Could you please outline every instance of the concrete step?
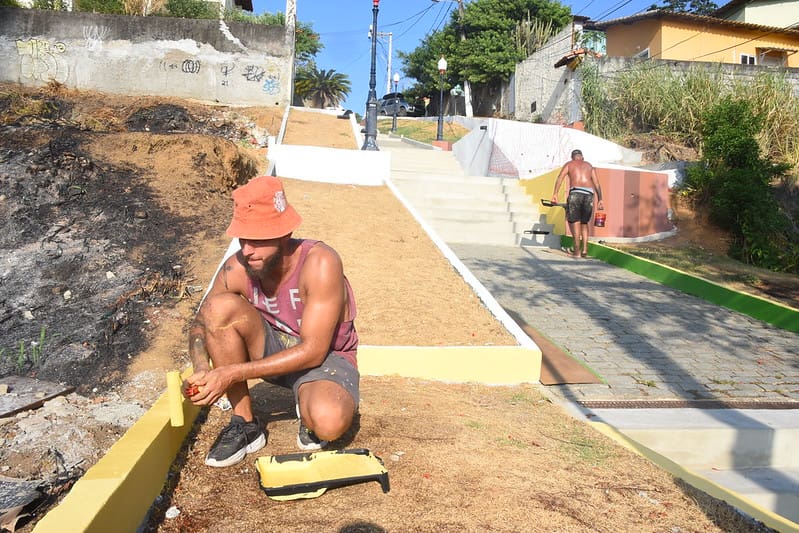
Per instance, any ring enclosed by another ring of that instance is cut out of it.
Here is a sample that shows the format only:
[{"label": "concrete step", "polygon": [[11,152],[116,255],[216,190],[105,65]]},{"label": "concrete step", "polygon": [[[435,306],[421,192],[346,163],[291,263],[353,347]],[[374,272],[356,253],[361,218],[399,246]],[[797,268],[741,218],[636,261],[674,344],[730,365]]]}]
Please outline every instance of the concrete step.
[{"label": "concrete step", "polygon": [[485,205],[478,209],[467,209],[460,205],[452,207],[447,202],[437,203],[428,199],[415,204],[415,208],[426,219],[468,220],[477,221],[510,221],[522,226],[527,230],[532,224],[531,214],[508,210],[506,205],[497,204]]},{"label": "concrete step", "polygon": [[506,198],[499,193],[492,195],[471,195],[466,191],[455,191],[450,194],[431,194],[425,195],[419,194],[414,191],[398,187],[405,197],[420,209],[425,207],[438,208],[448,208],[454,210],[465,210],[469,211],[480,210],[502,213],[518,212],[521,217],[529,220],[538,219],[538,212],[535,206],[529,205],[510,204]]},{"label": "concrete step", "polygon": [[693,469],[779,467],[799,468],[799,456],[796,452],[796,444],[799,440],[799,415],[793,410],[677,409],[629,409],[623,414],[610,414],[611,410],[600,410],[608,416],[618,419],[614,426],[632,438],[685,466]]},{"label": "concrete step", "polygon": [[799,468],[746,468],[748,469],[704,470],[695,471],[700,475],[745,497],[757,504],[795,522],[799,523]]},{"label": "concrete step", "polygon": [[542,245],[545,237],[525,235],[524,231],[529,230],[541,221],[538,208],[520,186],[518,180],[505,178],[464,175],[452,152],[402,149],[393,141],[383,145],[391,151],[391,181],[407,200],[445,242],[510,246],[517,246],[525,240],[531,245]]},{"label": "concrete step", "polygon": [[462,221],[440,220],[434,220],[429,222],[441,239],[448,243],[484,244],[502,246],[517,246],[520,242],[521,238],[511,222],[504,226],[500,225],[496,222],[488,224],[482,223],[467,223]]},{"label": "concrete step", "polygon": [[799,414],[793,409],[744,409],[595,409],[593,419],[609,424],[636,441],[729,490],[746,497],[752,501],[792,521],[799,521],[799,456],[796,452],[796,444],[799,440]]}]

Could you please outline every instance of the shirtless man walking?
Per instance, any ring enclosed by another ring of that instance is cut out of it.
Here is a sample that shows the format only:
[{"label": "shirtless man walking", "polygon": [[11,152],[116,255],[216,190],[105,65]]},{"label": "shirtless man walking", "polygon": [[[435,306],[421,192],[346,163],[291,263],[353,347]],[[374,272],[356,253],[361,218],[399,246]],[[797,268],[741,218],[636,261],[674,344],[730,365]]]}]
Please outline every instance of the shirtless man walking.
[{"label": "shirtless man walking", "polygon": [[574,240],[573,257],[587,257],[589,225],[593,211],[594,195],[596,194],[598,201],[598,209],[603,211],[602,193],[594,167],[589,163],[585,161],[581,151],[577,149],[571,152],[571,160],[564,165],[557,178],[553,191],[552,202],[557,203],[558,192],[564,180],[568,175],[569,183],[569,189],[566,208],[566,218]]}]

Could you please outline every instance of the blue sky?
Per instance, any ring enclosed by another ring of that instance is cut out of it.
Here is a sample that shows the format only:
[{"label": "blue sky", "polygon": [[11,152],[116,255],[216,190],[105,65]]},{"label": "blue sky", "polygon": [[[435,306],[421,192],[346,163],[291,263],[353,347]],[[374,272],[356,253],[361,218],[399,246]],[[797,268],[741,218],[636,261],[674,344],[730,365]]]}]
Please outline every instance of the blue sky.
[{"label": "blue sky", "polygon": [[[312,24],[314,31],[320,34],[324,49],[317,56],[317,68],[328,70],[333,69],[349,76],[352,86],[343,107],[360,113],[364,112],[369,89],[371,43],[367,36],[372,19],[372,0],[297,0],[297,16],[300,21]],[[457,1],[445,0],[436,3],[431,0],[381,0],[379,4],[378,21],[378,33],[391,33],[392,56],[391,76],[388,76],[388,36],[380,37],[377,44],[376,63],[376,92],[378,98],[385,93],[393,91],[393,81],[388,92],[386,82],[397,71],[400,75],[399,90],[412,85],[415,80],[404,80],[396,50],[409,52],[416,48],[425,35],[438,29],[449,20],[449,12],[457,9]],[[572,12],[598,21],[630,15],[646,10],[656,0],[577,0],[562,3],[572,8]],[[285,0],[253,0],[253,13],[285,11]]]}]

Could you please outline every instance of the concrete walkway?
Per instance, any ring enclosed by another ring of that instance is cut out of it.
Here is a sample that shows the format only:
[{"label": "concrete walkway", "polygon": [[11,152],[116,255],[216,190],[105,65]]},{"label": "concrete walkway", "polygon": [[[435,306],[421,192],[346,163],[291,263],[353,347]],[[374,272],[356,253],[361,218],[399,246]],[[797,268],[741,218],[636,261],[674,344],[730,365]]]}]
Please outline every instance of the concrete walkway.
[{"label": "concrete walkway", "polygon": [[667,287],[625,270],[594,259],[573,259],[558,250],[543,248],[506,247],[452,244],[451,248],[505,309],[523,319],[599,374],[607,384],[557,386],[557,392],[571,401],[673,400],[776,401],[799,401],[799,334],[788,332]]},{"label": "concrete walkway", "polygon": [[[649,449],[701,479],[703,485],[732,495],[727,501],[781,531],[799,531],[799,460],[794,450],[799,434],[799,336],[668,287],[596,259],[574,259],[552,248],[450,243],[446,244],[496,300],[515,319],[533,327],[602,377],[603,383],[546,386],[544,390],[578,417],[602,422]],[[392,176],[405,176],[416,169],[402,161],[413,161],[413,153],[393,139],[378,138],[381,150],[392,151]]]}]

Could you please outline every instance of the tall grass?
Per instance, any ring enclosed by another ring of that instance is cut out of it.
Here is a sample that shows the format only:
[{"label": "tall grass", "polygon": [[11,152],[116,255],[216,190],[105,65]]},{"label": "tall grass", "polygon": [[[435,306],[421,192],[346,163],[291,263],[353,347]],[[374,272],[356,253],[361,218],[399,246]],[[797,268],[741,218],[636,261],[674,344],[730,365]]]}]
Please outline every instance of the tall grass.
[{"label": "tall grass", "polygon": [[799,168],[799,98],[793,94],[791,84],[782,73],[774,72],[762,72],[752,78],[731,80],[719,67],[692,66],[684,71],[676,71],[668,66],[643,62],[615,73],[601,74],[596,62],[586,61],[583,68],[583,86],[582,93],[586,126],[589,132],[606,138],[619,140],[627,133],[659,133],[701,149],[701,116],[723,97],[728,96],[747,101],[755,111],[763,116],[764,128],[758,139],[762,152],[777,161],[790,164],[794,169]]}]

